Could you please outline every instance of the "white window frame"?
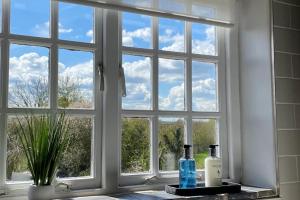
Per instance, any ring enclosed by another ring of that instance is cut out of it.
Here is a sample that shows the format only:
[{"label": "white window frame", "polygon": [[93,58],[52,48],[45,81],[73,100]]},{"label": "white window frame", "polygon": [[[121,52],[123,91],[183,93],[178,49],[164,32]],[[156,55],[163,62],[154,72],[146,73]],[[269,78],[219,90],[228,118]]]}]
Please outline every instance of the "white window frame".
[{"label": "white window frame", "polygon": [[[57,36],[57,27],[51,30],[56,36],[55,45],[62,44],[70,47],[77,46],[95,50],[95,72],[97,74],[96,65],[103,62],[105,69],[105,89],[103,94],[97,90],[95,96],[100,98],[100,102],[94,104],[100,109],[95,125],[99,133],[94,139],[94,152],[97,156],[94,157],[94,170],[97,180],[89,185],[80,180],[75,190],[68,193],[58,194],[58,197],[92,195],[137,190],[146,189],[161,188],[162,184],[178,181],[178,177],[173,173],[166,174],[155,179],[150,179],[148,183],[145,180],[159,174],[157,170],[152,174],[142,175],[135,175],[123,177],[120,176],[120,153],[121,141],[120,124],[121,114],[131,114],[131,110],[126,113],[122,113],[121,108],[121,97],[120,93],[121,89],[117,77],[119,68],[121,51],[120,32],[122,31],[118,11],[95,8],[95,43],[94,45],[71,41],[59,40]],[[236,36],[237,30],[229,31],[221,28],[217,28],[218,40],[218,52],[219,66],[225,66],[221,68],[218,66],[218,70],[219,79],[218,86],[222,93],[217,96],[220,98],[219,104],[220,108],[220,112],[204,113],[193,112],[189,111],[188,115],[190,119],[186,129],[192,130],[191,117],[207,118],[216,116],[220,118],[219,125],[219,130],[223,130],[221,139],[222,143],[221,149],[223,164],[223,178],[236,177],[235,181],[240,181],[239,175],[241,159],[239,156],[232,156],[240,151],[240,142],[236,136],[240,136],[240,128],[234,121],[239,119],[239,105],[233,108],[232,101],[239,103],[238,77],[234,76],[228,81],[229,75],[236,75],[238,72],[237,55],[236,51],[232,52],[237,46]],[[10,18],[9,0],[3,0],[2,4],[3,16],[2,20],[1,47],[1,61],[1,66],[0,97],[0,127],[6,126],[5,117],[1,113],[6,109],[7,99],[6,101],[7,91],[2,89],[8,86],[7,76],[8,72],[8,63],[9,59],[8,44],[9,40],[14,39],[19,40],[23,39],[34,44],[51,45],[51,39],[26,36],[21,36],[9,34],[9,16]],[[6,140],[0,140],[0,193],[5,184],[6,175],[5,171],[6,155]],[[51,0],[51,7],[55,12],[51,16],[51,24],[57,22],[58,18],[58,1],[73,3],[77,3],[88,6],[96,5],[89,2],[84,2],[80,0]],[[212,59],[212,57],[203,55],[193,54],[188,50],[188,56],[181,53],[178,54],[179,57],[194,57],[204,61]],[[158,149],[157,138],[151,137],[152,150]],[[159,111],[165,116],[171,114],[178,114],[182,117],[182,112]],[[191,25],[186,25],[186,38],[191,38]],[[95,88],[97,88],[100,83],[99,77],[95,73]],[[26,187],[30,184],[19,184],[24,192],[21,194],[26,194]],[[132,115],[145,116],[141,111],[132,111]],[[0,138],[5,138],[5,132],[0,128]],[[191,132],[184,140],[191,141],[192,132]],[[152,164],[158,169],[158,159],[152,159],[156,161]],[[145,184],[140,186],[123,187],[124,185]],[[159,52],[165,55],[173,55],[173,52]],[[152,125],[151,129],[158,130],[157,123]],[[191,74],[191,68],[186,67],[187,72],[186,75]],[[146,116],[153,115],[156,121],[158,114],[154,116],[152,112]],[[187,90],[186,95],[191,95],[191,90]],[[227,120],[230,131],[230,135],[227,131]],[[153,67],[157,74],[159,67]],[[67,110],[67,112],[73,113],[77,110]],[[188,49],[191,49],[191,44],[187,43]],[[159,87],[156,79],[155,89]],[[156,26],[152,30],[156,32],[158,27]],[[153,42],[158,41],[158,38],[154,38]],[[226,103],[228,106],[228,112],[226,112]],[[139,49],[132,48],[134,52]],[[149,53],[142,50],[141,53]],[[42,109],[35,109],[41,112]],[[158,106],[158,101],[154,103]],[[199,172],[203,175],[203,170]],[[11,191],[6,191],[9,195]],[[106,50],[101,52],[102,48]],[[189,105],[191,108],[191,101]]]},{"label": "white window frame", "polygon": [[[227,105],[226,88],[226,66],[225,29],[216,26],[216,48],[217,54],[216,56],[196,54],[192,52],[192,22],[185,22],[185,52],[175,52],[159,50],[159,40],[158,42],[159,33],[158,29],[159,23],[159,17],[151,17],[152,23],[152,48],[147,49],[134,47],[127,47],[122,45],[122,12],[119,12],[119,38],[120,60],[122,60],[122,54],[129,55],[146,56],[151,58],[152,90],[152,109],[148,110],[136,110],[122,109],[122,97],[119,95],[119,141],[118,146],[121,147],[122,123],[122,117],[134,117],[149,118],[151,134],[150,149],[151,154],[150,159],[150,173],[121,174],[121,159],[119,159],[119,182],[120,186],[125,186],[129,185],[163,183],[173,181],[178,181],[178,172],[159,172],[158,143],[158,137],[159,117],[179,117],[185,119],[185,134],[184,141],[192,145],[192,119],[216,119],[216,124],[217,140],[220,145],[220,149],[219,154],[222,158],[223,174],[223,178],[229,178],[228,144],[227,123],[226,119],[227,115],[226,109]],[[186,111],[163,111],[158,109],[158,58],[180,59],[185,61],[185,107]],[[218,112],[198,112],[192,111],[192,60],[215,63],[217,71],[217,90]],[[204,178],[204,170],[197,170],[200,177]],[[118,156],[121,158],[121,149]]]},{"label": "white window frame", "polygon": [[[54,114],[63,110],[67,115],[76,116],[87,116],[92,117],[93,123],[93,129],[91,145],[91,177],[66,178],[57,180],[70,185],[71,189],[97,188],[101,187],[101,163],[102,155],[96,152],[101,152],[102,130],[102,116],[103,104],[102,95],[99,88],[100,82],[100,78],[98,72],[98,67],[102,60],[102,9],[98,8],[94,8],[94,43],[88,43],[73,41],[59,39],[58,32],[58,17],[59,1],[53,0],[49,0],[50,4],[50,21],[51,25],[49,38],[35,37],[36,36],[19,35],[10,33],[10,0],[2,0],[2,31],[0,35],[1,47],[1,68],[0,117],[0,146],[0,191],[2,187],[9,193],[28,188],[31,182],[6,182],[6,148],[7,144],[6,137],[6,128],[7,116],[11,114],[24,114],[29,111],[36,114],[43,113],[49,113]],[[9,47],[10,43],[31,45],[45,47],[49,48],[49,70],[48,74],[49,96],[49,108],[8,108],[9,55]],[[58,54],[59,48],[79,50],[93,53],[94,61],[94,97],[93,101],[94,105],[94,109],[64,109],[58,108],[57,102],[58,82]]]}]

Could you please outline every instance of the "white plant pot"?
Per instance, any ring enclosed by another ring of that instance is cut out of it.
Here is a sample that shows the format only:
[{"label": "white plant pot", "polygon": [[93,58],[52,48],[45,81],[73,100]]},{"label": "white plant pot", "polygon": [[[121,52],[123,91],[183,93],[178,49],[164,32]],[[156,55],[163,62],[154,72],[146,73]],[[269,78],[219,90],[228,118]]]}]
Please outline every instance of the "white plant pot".
[{"label": "white plant pot", "polygon": [[40,186],[32,185],[29,187],[28,194],[28,199],[31,200],[49,200],[53,199],[53,194],[54,196],[55,189],[53,185],[45,186]]}]

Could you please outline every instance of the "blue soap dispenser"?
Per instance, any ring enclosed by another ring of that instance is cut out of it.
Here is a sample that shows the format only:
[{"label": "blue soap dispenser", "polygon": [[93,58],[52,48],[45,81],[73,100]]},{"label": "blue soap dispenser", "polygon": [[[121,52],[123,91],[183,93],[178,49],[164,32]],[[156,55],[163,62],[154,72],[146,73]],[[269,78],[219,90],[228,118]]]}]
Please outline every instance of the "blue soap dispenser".
[{"label": "blue soap dispenser", "polygon": [[196,186],[196,172],[195,161],[191,156],[191,145],[184,145],[184,155],[179,161],[179,187],[182,188],[195,188]]}]

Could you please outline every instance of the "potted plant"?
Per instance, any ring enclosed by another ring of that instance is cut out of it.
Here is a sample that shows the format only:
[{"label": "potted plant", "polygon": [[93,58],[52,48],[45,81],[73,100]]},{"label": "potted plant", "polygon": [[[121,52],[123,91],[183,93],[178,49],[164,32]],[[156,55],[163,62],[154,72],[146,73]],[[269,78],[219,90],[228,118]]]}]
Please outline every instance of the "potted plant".
[{"label": "potted plant", "polygon": [[31,172],[33,183],[29,188],[28,195],[29,200],[48,200],[53,198],[54,191],[54,187],[52,184],[53,179],[55,179],[56,173],[62,154],[67,147],[69,139],[68,140],[69,121],[63,113],[53,116],[47,114],[45,115],[36,115],[30,114],[18,119],[18,138],[21,144],[21,146],[27,159],[29,171]]}]

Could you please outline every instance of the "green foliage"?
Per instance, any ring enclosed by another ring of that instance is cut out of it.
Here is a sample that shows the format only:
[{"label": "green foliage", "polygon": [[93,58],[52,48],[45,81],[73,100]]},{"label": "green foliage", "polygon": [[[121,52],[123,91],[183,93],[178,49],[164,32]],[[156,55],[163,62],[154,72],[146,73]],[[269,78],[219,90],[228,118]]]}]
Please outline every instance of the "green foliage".
[{"label": "green foliage", "polygon": [[124,118],[122,122],[122,151],[122,160],[121,167],[123,173],[129,173],[142,172],[149,171],[150,159],[150,135],[149,120],[141,118]]},{"label": "green foliage", "polygon": [[22,149],[27,159],[29,169],[32,175],[33,180],[35,185],[50,185],[56,173],[57,168],[63,152],[66,148],[68,144],[68,139],[67,135],[68,131],[68,121],[63,113],[58,116],[52,117],[48,115],[34,116],[36,115],[27,115],[20,119],[18,117],[17,136],[21,144]]},{"label": "green foliage", "polygon": [[58,169],[57,176],[61,178],[65,177],[69,177],[88,176],[92,173],[90,172],[91,166],[91,159],[92,127],[92,122],[91,118],[85,118],[73,117],[68,120],[70,121],[69,126],[69,136],[70,142],[68,147],[63,153]]},{"label": "green foliage", "polygon": [[204,153],[194,154],[194,158],[196,163],[196,168],[199,169],[204,169],[204,162],[205,160],[208,156],[208,152],[202,152]]},{"label": "green foliage", "polygon": [[182,120],[178,120],[174,122],[168,122],[160,121],[159,132],[159,169],[162,170],[168,170],[169,168],[167,165],[167,154],[170,154],[174,156],[173,159],[175,160],[168,161],[173,163],[175,167],[175,169],[170,169],[173,170],[177,170],[178,168],[178,161],[180,157],[181,157],[183,152],[184,138],[184,123]]}]

